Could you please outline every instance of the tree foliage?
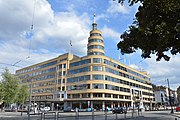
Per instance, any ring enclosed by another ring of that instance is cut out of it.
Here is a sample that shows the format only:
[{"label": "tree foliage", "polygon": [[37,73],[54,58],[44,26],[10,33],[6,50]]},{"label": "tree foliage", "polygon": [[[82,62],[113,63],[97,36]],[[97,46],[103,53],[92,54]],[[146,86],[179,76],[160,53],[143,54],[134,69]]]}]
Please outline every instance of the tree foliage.
[{"label": "tree foliage", "polygon": [[[179,0],[128,0],[129,4],[132,5],[138,2],[142,2],[138,9],[138,11],[135,16],[135,20],[131,26],[129,26],[129,30],[126,31],[119,37],[123,40],[119,42],[117,46],[121,51],[122,54],[129,54],[135,52],[139,49],[143,50],[142,51],[142,55],[141,53],[142,58],[150,58],[153,53],[157,56],[157,61],[161,60],[161,58],[164,58],[168,62],[170,58],[168,54],[165,52],[169,52],[173,55],[179,54],[180,52],[180,4]],[[117,0],[121,3],[122,3],[126,0]]]},{"label": "tree foliage", "polygon": [[4,94],[4,98],[3,101],[6,103],[11,104],[9,103],[14,103],[16,98],[16,94],[18,91],[18,80],[14,75],[10,74],[8,69],[5,69],[3,73],[2,72],[2,76],[3,80],[2,78],[2,83],[4,91],[3,90]]},{"label": "tree foliage", "polygon": [[17,93],[16,99],[16,103],[21,104],[22,104],[28,99],[30,94],[28,88],[28,86],[24,84],[20,86],[19,85],[19,89]]},{"label": "tree foliage", "polygon": [[7,104],[16,103],[20,104],[23,103],[25,102],[23,101],[26,101],[29,96],[29,91],[27,85],[21,85],[19,84],[19,80],[15,75],[11,74],[7,68],[5,68],[3,73],[2,74],[2,80],[0,84],[0,93],[3,93],[0,96],[0,100]]}]

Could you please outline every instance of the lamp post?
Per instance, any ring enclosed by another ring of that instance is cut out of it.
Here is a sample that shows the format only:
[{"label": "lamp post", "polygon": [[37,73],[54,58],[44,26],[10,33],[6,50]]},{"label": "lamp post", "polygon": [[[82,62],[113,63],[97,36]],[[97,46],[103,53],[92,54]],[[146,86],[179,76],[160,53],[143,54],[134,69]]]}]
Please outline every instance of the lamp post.
[{"label": "lamp post", "polygon": [[169,102],[171,107],[171,113],[174,113],[173,110],[171,99],[170,92],[170,88],[169,79],[167,79],[168,87],[169,98]]}]

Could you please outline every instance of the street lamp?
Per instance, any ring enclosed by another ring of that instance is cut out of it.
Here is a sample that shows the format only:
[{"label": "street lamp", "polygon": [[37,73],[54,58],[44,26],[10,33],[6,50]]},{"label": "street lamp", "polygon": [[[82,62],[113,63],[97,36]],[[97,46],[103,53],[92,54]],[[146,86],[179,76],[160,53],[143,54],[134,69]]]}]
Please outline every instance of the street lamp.
[{"label": "street lamp", "polygon": [[167,79],[168,87],[169,98],[169,102],[171,107],[171,113],[175,113],[173,111],[172,103],[171,101],[170,90],[169,79]]}]

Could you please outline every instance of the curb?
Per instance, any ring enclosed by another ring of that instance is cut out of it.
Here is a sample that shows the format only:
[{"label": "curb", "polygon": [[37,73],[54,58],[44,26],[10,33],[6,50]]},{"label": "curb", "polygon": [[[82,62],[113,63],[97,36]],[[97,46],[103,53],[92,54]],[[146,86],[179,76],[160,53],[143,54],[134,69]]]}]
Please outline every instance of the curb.
[{"label": "curb", "polygon": [[180,118],[180,116],[176,115],[173,114],[172,116]]}]

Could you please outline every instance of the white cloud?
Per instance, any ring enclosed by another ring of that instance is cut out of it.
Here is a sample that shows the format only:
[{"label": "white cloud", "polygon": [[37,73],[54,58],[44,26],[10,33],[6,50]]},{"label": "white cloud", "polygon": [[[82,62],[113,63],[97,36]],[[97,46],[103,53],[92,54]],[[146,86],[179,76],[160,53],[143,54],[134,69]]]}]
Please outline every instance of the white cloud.
[{"label": "white cloud", "polygon": [[117,44],[119,42],[120,38],[120,33],[117,32],[112,29],[105,26],[104,26],[101,31],[102,31],[104,37],[110,38],[113,39]]},{"label": "white cloud", "polygon": [[[25,66],[46,60],[57,56],[61,54],[69,51],[69,41],[71,40],[73,45],[71,49],[74,54],[81,55],[85,55],[87,50],[86,44],[87,45],[90,28],[89,29],[90,19],[86,13],[84,13],[79,16],[74,11],[68,12],[56,12],[55,14],[47,0],[36,0],[35,12],[34,17],[34,28],[32,32],[34,36],[30,38],[26,38],[25,34],[30,32],[30,27],[32,23],[33,9],[34,5],[34,1],[30,0],[16,0],[10,1],[12,0],[0,1],[0,15],[1,13],[0,30],[0,63],[5,63],[12,64],[20,60],[22,61],[16,64],[23,67]],[[31,59],[25,59],[29,54],[29,50],[30,40],[31,42]],[[19,68],[11,67],[11,72],[17,69]],[[1,68],[8,65],[0,64]]]},{"label": "white cloud", "polygon": [[153,55],[151,59],[147,59],[146,62],[148,65],[147,70],[150,75],[152,79],[152,82],[158,85],[162,85],[167,86],[167,82],[164,80],[169,79],[171,88],[176,89],[179,85],[180,87],[180,78],[179,80],[180,76],[179,72],[180,70],[180,65],[179,63],[180,59],[180,55],[175,55],[177,56],[172,56],[170,61],[167,61],[169,62],[162,60],[164,59],[160,60],[162,61],[156,62],[156,57],[154,56]]},{"label": "white cloud", "polygon": [[130,11],[129,10],[126,4],[122,5],[120,3],[112,1],[109,1],[110,6],[108,7],[107,12],[112,14],[117,13],[125,14],[129,14]]}]

